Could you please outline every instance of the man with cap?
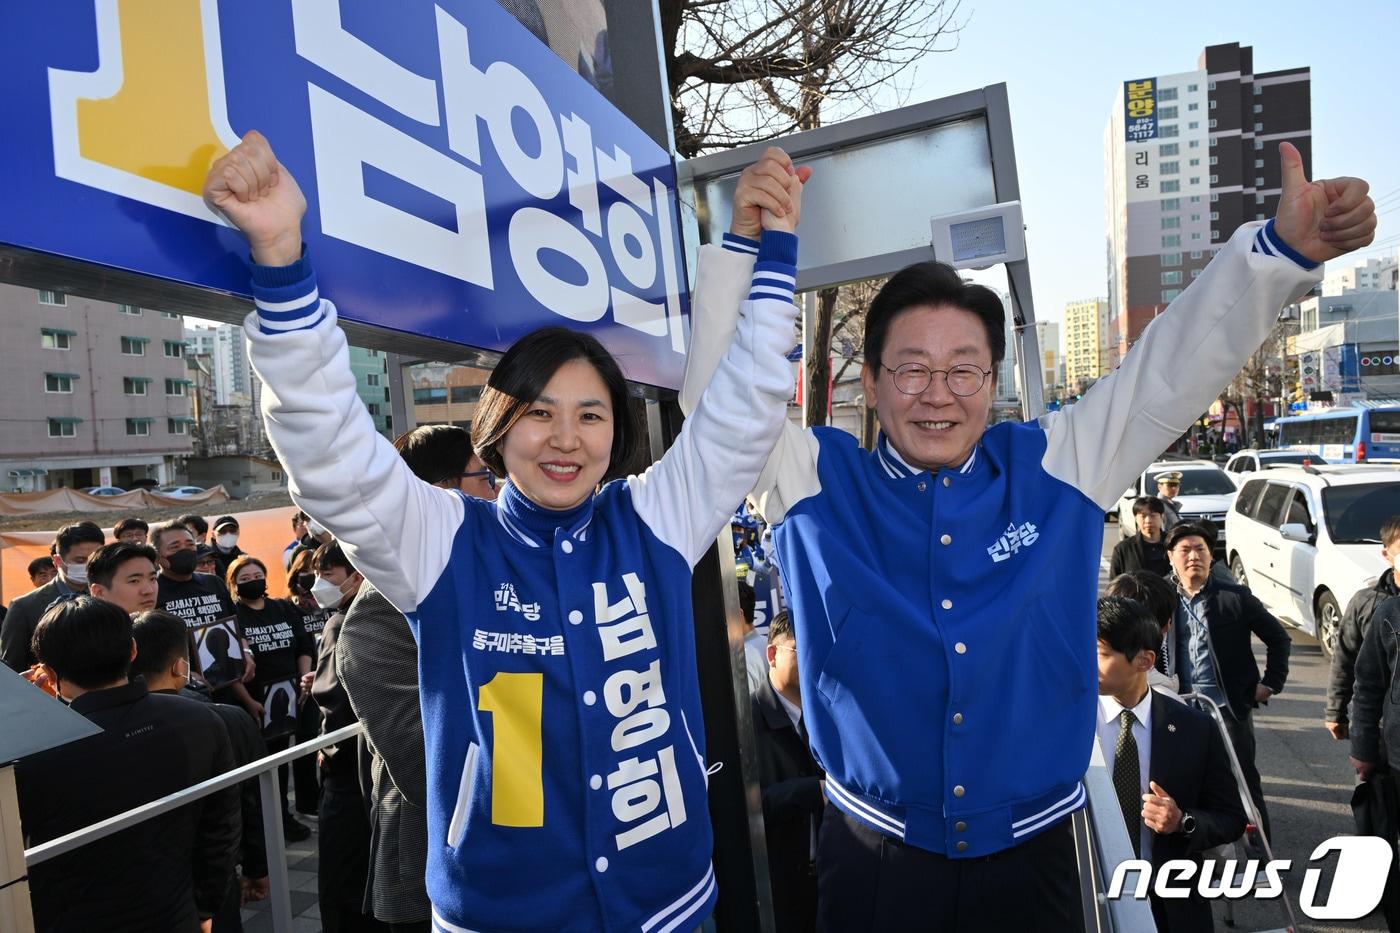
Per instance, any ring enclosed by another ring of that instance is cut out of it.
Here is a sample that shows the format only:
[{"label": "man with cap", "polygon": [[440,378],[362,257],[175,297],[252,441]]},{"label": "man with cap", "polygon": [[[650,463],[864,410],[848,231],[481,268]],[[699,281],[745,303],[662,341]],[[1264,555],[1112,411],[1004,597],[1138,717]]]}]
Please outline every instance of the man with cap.
[{"label": "man with cap", "polygon": [[1161,532],[1164,534],[1181,521],[1180,506],[1176,499],[1180,492],[1182,476],[1181,471],[1168,471],[1157,475],[1156,479],[1157,489],[1157,498],[1161,500],[1165,509],[1162,520]]},{"label": "man with cap", "polygon": [[214,543],[213,548],[215,564],[215,573],[222,579],[226,576],[227,568],[243,553],[237,545],[240,530],[238,522],[233,516],[221,516],[213,524]]}]

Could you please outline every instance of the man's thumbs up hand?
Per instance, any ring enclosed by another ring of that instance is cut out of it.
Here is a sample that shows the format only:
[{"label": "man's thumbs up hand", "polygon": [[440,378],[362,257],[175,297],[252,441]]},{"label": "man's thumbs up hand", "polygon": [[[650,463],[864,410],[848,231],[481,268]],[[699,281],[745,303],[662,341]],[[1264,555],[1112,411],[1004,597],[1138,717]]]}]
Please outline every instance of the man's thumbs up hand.
[{"label": "man's thumbs up hand", "polygon": [[1273,231],[1291,248],[1313,262],[1324,262],[1369,245],[1373,240],[1377,222],[1373,202],[1367,195],[1370,186],[1362,179],[1346,177],[1309,182],[1305,176],[1301,154],[1292,144],[1283,141],[1280,145],[1282,189]]}]

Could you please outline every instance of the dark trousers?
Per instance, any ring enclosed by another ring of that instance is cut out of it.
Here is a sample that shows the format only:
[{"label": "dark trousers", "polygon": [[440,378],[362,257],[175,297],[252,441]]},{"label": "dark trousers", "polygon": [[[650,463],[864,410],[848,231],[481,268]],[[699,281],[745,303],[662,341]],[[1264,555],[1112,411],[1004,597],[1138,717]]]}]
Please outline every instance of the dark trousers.
[{"label": "dark trousers", "polygon": [[407,923],[393,923],[389,924],[390,933],[431,933],[431,921],[423,921]]},{"label": "dark trousers", "polygon": [[985,858],[954,859],[898,842],[853,819],[828,803],[823,817],[818,844],[818,931],[825,933],[857,933],[864,930],[885,933],[985,933],[989,931],[1016,931],[1020,933],[1083,933],[1084,924],[1074,839],[1068,818],[1015,847]]},{"label": "dark trousers", "polygon": [[[319,808],[320,784],[315,755],[307,755],[292,761],[291,768],[297,812],[308,815],[317,815]],[[295,736],[297,743],[315,738],[320,734],[322,712],[315,702],[308,700],[299,709]]]},{"label": "dark trousers", "polygon": [[370,829],[363,798],[357,788],[340,788],[329,782],[321,790],[318,830],[318,893],[323,933],[380,933],[389,929],[386,925],[363,912],[368,874],[370,847]]},{"label": "dark trousers", "polygon": [[1256,765],[1256,743],[1253,724],[1253,710],[1247,710],[1242,720],[1238,719],[1228,710],[1222,710],[1222,715],[1236,756],[1239,761],[1251,797],[1261,816],[1263,832],[1272,845],[1274,841],[1270,827],[1270,820],[1265,802],[1260,775]]},{"label": "dark trousers", "polygon": [[242,933],[243,929],[241,918],[241,899],[242,892],[238,877],[236,873],[231,878],[230,885],[224,900],[219,909],[212,917],[212,933]]}]

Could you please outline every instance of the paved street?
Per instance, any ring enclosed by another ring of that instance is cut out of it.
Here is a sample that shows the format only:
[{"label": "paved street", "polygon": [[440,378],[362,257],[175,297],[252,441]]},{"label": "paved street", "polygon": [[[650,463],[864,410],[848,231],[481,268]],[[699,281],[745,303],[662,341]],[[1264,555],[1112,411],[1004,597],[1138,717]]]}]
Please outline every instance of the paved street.
[{"label": "paved street", "polygon": [[[1308,920],[1298,907],[1304,867],[1314,847],[1334,836],[1355,832],[1349,804],[1355,776],[1347,763],[1348,743],[1334,741],[1322,727],[1322,714],[1329,668],[1314,639],[1295,632],[1287,688],[1256,714],[1257,760],[1275,831],[1274,848],[1275,858],[1292,860],[1294,869],[1284,875],[1286,889],[1298,919],[1300,931],[1320,930],[1385,931],[1384,920],[1374,915],[1358,921],[1329,923]],[[1288,924],[1279,902],[1245,900],[1235,904],[1235,929],[1243,931],[1274,930]],[[1118,539],[1117,525],[1106,524],[1100,586],[1107,584],[1107,558]],[[1335,858],[1319,864],[1325,870],[1319,892],[1326,892]],[[1225,931],[1223,908],[1216,906],[1217,928]],[[1256,652],[1262,669],[1263,647],[1256,642]]]}]

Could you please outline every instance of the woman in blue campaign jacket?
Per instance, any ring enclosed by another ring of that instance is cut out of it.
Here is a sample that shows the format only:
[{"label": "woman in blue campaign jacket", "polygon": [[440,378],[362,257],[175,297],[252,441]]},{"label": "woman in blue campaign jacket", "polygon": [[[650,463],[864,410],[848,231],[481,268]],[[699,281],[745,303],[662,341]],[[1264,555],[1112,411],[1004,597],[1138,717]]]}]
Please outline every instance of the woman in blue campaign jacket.
[{"label": "woman in blue campaign jacket", "polygon": [[728,522],[732,505],[751,487],[780,430],[793,379],[783,352],[791,345],[797,219],[802,179],[776,149],[747,171],[736,195],[736,215],[764,226],[749,298],[714,383],[666,456],[641,475],[621,476],[637,442],[621,371],[595,338],[555,327],[528,335],[506,352],[483,393],[474,432],[482,461],[508,480],[494,504],[419,482],[375,428],[359,400],[334,306],[317,296],[315,278],[301,250],[299,222],[305,201],[262,137],[252,133],[211,168],[205,197],[248,236],[253,251],[256,311],[245,322],[252,360],[264,384],[265,419],[297,504],[336,534],[357,568],[409,618],[420,647],[420,684],[428,770],[428,889],[438,930],[691,930],[708,913],[716,897],[690,603],[690,569]]},{"label": "woman in blue campaign jacket", "polygon": [[[1142,469],[1197,419],[1274,326],[1280,308],[1304,294],[1321,278],[1316,264],[1368,243],[1375,224],[1374,208],[1358,178],[1308,183],[1297,150],[1282,144],[1283,188],[1275,221],[1243,225],[1188,288],[1147,327],[1116,371],[1093,386],[1076,405],[1025,424],[987,425],[997,365],[1004,352],[1002,300],[939,263],[921,263],[894,276],[867,310],[863,387],[883,429],[876,450],[866,451],[840,430],[786,428],[754,492],[762,518],[772,524],[796,632],[805,723],[831,806],[818,849],[820,930],[925,928],[923,917],[949,916],[949,929],[1079,929],[1073,841],[1065,820],[1086,801],[1081,779],[1089,762],[1096,706],[1094,610],[1103,511]],[[723,309],[744,292],[746,257],[725,253],[697,277],[694,337],[680,403],[685,410],[709,382],[709,368],[731,331]]]}]

